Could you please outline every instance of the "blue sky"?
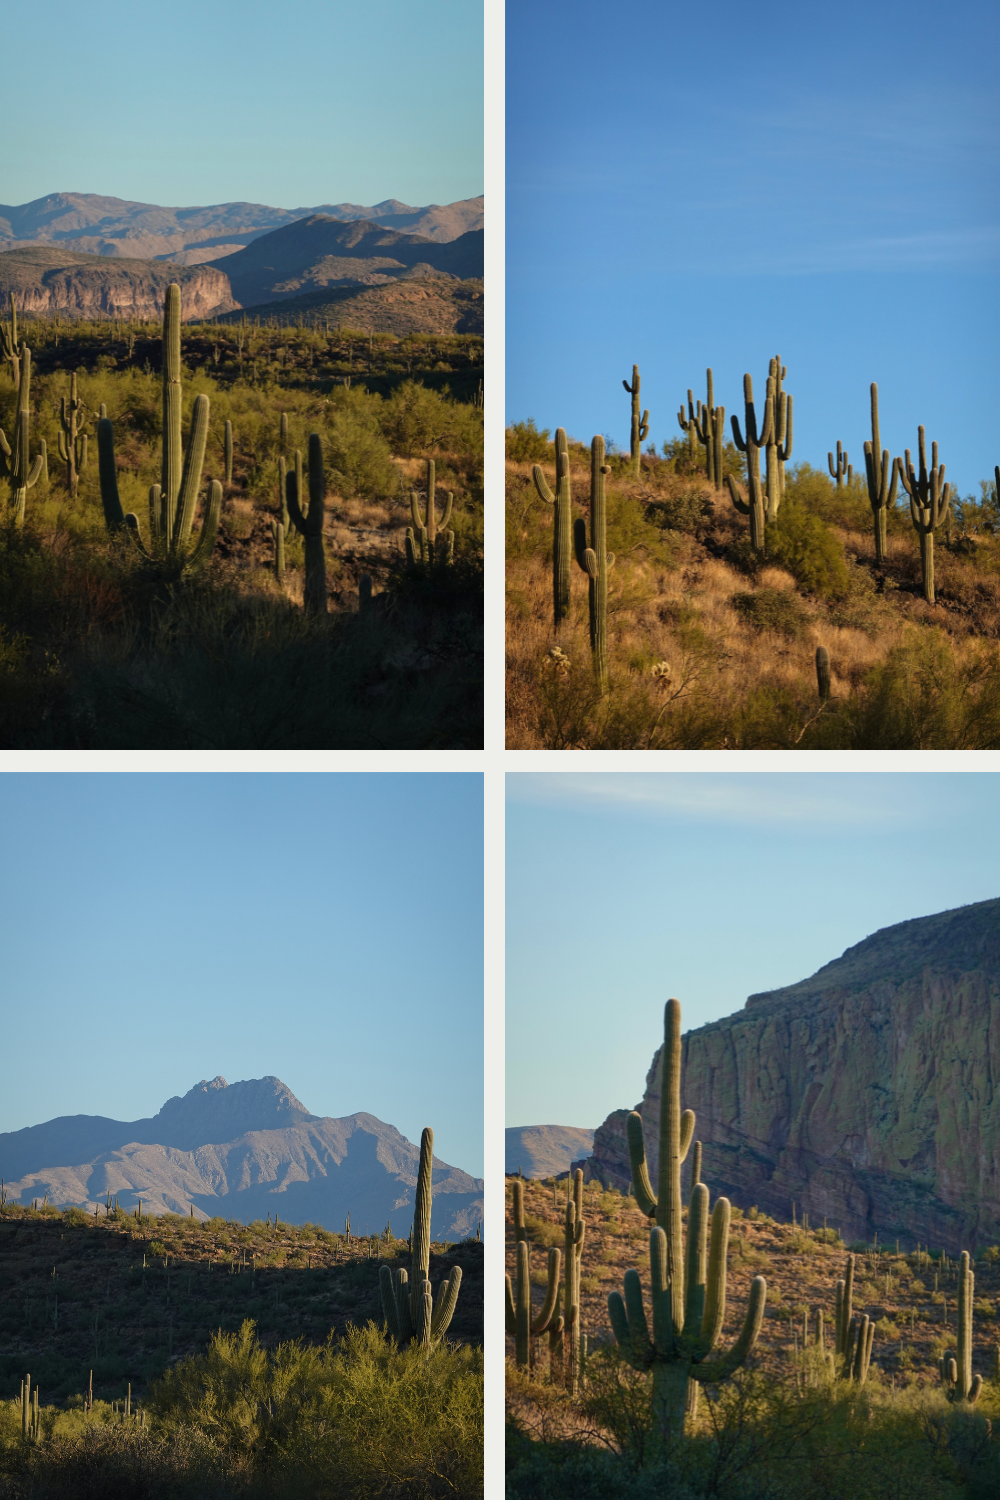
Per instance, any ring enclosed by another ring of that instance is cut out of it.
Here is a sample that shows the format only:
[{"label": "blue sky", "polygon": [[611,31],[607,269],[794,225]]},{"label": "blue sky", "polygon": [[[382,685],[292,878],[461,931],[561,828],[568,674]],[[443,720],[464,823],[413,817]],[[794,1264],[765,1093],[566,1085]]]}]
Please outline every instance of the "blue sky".
[{"label": "blue sky", "polygon": [[464,0],[381,0],[377,8],[330,0],[287,0],[280,6],[256,0],[177,0],[167,11],[148,0],[107,0],[98,12],[84,13],[68,0],[48,0],[43,12],[8,6],[4,22],[4,54],[25,85],[21,104],[7,111],[0,202],[16,205],[56,192],[86,192],[180,207],[246,200],[290,209],[340,201],[370,205],[391,196],[414,205],[451,202],[483,192],[483,32],[481,8]]},{"label": "blue sky", "polygon": [[575,773],[509,773],[506,778],[507,1126],[550,1124],[595,1128],[614,1108],[631,1108],[642,1096],[648,1066],[662,1038],[663,1003],[673,995],[681,1001],[684,1031],[740,1010],[749,994],[801,980],[869,934],[894,923],[999,896],[1000,777],[987,773]]},{"label": "blue sky", "polygon": [[1000,97],[996,85],[1000,9],[990,0],[967,0],[959,6],[851,0],[833,7],[775,1],[761,8],[724,0],[710,8],[642,0],[618,12],[592,0],[507,0],[507,57],[534,62],[508,68],[506,417],[565,427],[580,440],[607,433],[627,447],[630,407],[620,382],[638,362],[656,447],[679,434],[676,414],[689,386],[704,400],[705,367],[713,366],[716,402],[742,417],[742,376],[749,371],[762,397],[769,357],[780,352],[795,401],[795,459],[822,466],[839,437],[862,472],[871,381],[879,383],[882,441],[895,455],[915,446],[922,422],[963,496],[1000,461],[1000,368],[994,354],[1000,263]]},{"label": "blue sky", "polygon": [[482,777],[478,774],[8,774],[0,778],[0,818],[5,840],[0,879],[0,941],[4,955],[2,1132],[77,1112],[128,1120],[154,1115],[167,1099],[221,1073],[230,1082],[276,1074],[317,1115],[375,1114],[417,1143],[424,1125],[434,1126],[436,1155],[478,1177],[483,1172]]}]

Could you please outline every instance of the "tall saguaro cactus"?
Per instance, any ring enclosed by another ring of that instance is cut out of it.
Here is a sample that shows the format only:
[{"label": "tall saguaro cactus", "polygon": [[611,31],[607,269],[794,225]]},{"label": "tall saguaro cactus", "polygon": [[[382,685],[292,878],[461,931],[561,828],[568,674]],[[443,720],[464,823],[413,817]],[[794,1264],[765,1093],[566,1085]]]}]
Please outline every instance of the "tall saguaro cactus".
[{"label": "tall saguaro cactus", "polygon": [[905,452],[905,459],[899,467],[900,479],[909,497],[912,524],[920,536],[921,558],[924,599],[931,604],[935,603],[934,560],[934,531],[945,523],[950,512],[950,485],[944,482],[945,464],[938,464],[938,444],[933,442],[930,470],[926,462],[925,431],[922,425],[918,427],[918,449],[919,471],[914,469],[909,448]]},{"label": "tall saguaro cactus", "polygon": [[770,360],[767,391],[772,407],[772,421],[770,438],[766,445],[766,521],[771,522],[776,520],[784,494],[785,482],[784,465],[791,456],[793,439],[792,416],[793,397],[782,389],[782,382],[788,371],[778,355]]},{"label": "tall saguaro cactus", "polygon": [[313,433],[309,435],[308,464],[309,507],[307,513],[302,510],[303,482],[302,457],[300,449],[295,451],[295,466],[286,476],[286,502],[290,519],[305,540],[305,570],[304,607],[310,613],[323,614],[327,613],[326,568],[323,535],[325,499],[325,481],[321,439],[319,434]]},{"label": "tall saguaro cactus", "polygon": [[78,396],[76,371],[71,374],[70,396],[68,400],[64,395],[60,402],[60,429],[58,435],[58,451],[60,457],[66,465],[67,485],[71,497],[75,498],[78,491],[78,474],[85,467],[87,459],[87,436],[80,431],[83,405]]},{"label": "tall saguaro cactus", "polygon": [[439,520],[436,513],[435,488],[435,461],[428,459],[426,463],[426,483],[425,512],[422,518],[420,511],[420,495],[416,492],[411,492],[410,497],[412,528],[406,528],[406,554],[408,562],[412,564],[417,562],[450,561],[453,554],[454,532],[444,530],[452,513],[454,497],[453,492],[446,492],[445,511]]},{"label": "tall saguaro cactus", "polygon": [[890,460],[889,450],[881,450],[880,441],[877,384],[873,381],[870,388],[872,439],[864,442],[864,450],[867,484],[870,503],[873,510],[876,566],[882,566],[885,558],[887,509],[895,505],[901,466],[899,459]]},{"label": "tall saguaro cactus", "polygon": [[513,1184],[513,1199],[516,1252],[516,1291],[509,1275],[505,1276],[505,1320],[507,1332],[515,1338],[516,1364],[527,1368],[531,1362],[531,1340],[549,1328],[557,1309],[560,1278],[561,1253],[556,1246],[549,1249],[547,1261],[547,1286],[542,1308],[532,1317],[530,1274],[530,1251],[523,1216],[523,1183],[519,1180]]},{"label": "tall saguaro cactus", "polygon": [[0,429],[0,474],[9,479],[11,514],[16,525],[23,525],[28,490],[35,485],[43,470],[45,457],[40,453],[31,465],[29,458],[30,436],[30,390],[31,350],[22,344],[19,357],[18,400],[13,449]]},{"label": "tall saguaro cactus", "polygon": [[590,540],[588,546],[586,522],[581,517],[574,524],[574,542],[577,562],[589,579],[589,605],[590,641],[595,674],[600,692],[607,693],[609,685],[607,630],[607,575],[614,562],[614,554],[607,551],[606,538],[606,480],[611,468],[604,462],[605,448],[603,437],[596,436],[592,439],[591,458]]},{"label": "tall saguaro cactus", "polygon": [[744,375],[745,439],[741,432],[738,417],[734,414],[731,419],[732,429],[737,448],[746,455],[748,483],[748,496],[746,500],[741,497],[734,476],[727,476],[727,482],[734,507],[742,514],[749,516],[751,545],[758,552],[764,551],[765,531],[765,501],[760,472],[760,447],[766,448],[772,441],[774,429],[774,402],[769,380],[763,423],[758,429],[755,410],[751,375]]},{"label": "tall saguaro cactus", "polygon": [[415,1341],[426,1348],[439,1341],[450,1325],[459,1293],[462,1274],[460,1267],[454,1266],[439,1287],[436,1301],[433,1297],[429,1275],[432,1192],[433,1130],[427,1126],[422,1132],[412,1235],[411,1271],[381,1265],[379,1275],[383,1311],[389,1331],[401,1348]]},{"label": "tall saguaro cactus", "polygon": [[639,475],[641,466],[641,444],[649,434],[648,409],[640,412],[640,379],[638,365],[633,365],[632,383],[622,380],[623,387],[631,397],[630,451],[632,468],[635,475]]},{"label": "tall saguaro cactus", "polygon": [[13,383],[20,387],[20,360],[23,353],[23,345],[18,342],[17,312],[14,292],[9,292],[9,299],[11,319],[10,326],[0,321],[0,359],[11,363]]},{"label": "tall saguaro cactus", "polygon": [[104,414],[98,420],[98,438],[100,486],[107,527],[112,534],[124,525],[143,556],[167,577],[178,580],[198,574],[208,562],[215,544],[222,501],[222,485],[212,480],[199,538],[192,549],[191,538],[207,443],[210,405],[207,395],[199,395],[194,402],[186,452],[182,440],[181,325],[181,296],[179,284],[173,283],[166,288],[162,340],[162,422],[161,481],[149,487],[150,537],[148,547],[142,540],[138,519],[132,512],[124,516],[118,494],[113,424]]},{"label": "tall saguaro cactus", "polygon": [[853,1293],[855,1258],[853,1254],[848,1254],[844,1277],[837,1281],[835,1291],[835,1367],[841,1377],[859,1384],[865,1384],[869,1370],[875,1323],[865,1314],[856,1320],[853,1315]]},{"label": "tall saguaro cactus", "polygon": [[532,476],[536,491],[541,499],[554,507],[553,528],[553,608],[554,628],[557,634],[562,623],[569,618],[571,606],[571,568],[573,547],[569,459],[567,437],[564,429],[558,428],[555,434],[556,483],[555,494],[550,490],[540,465],[533,465]]},{"label": "tall saguaro cactus", "polygon": [[758,1275],[752,1283],[749,1306],[741,1333],[727,1354],[714,1353],[725,1316],[726,1266],[731,1210],[728,1199],[720,1197],[712,1214],[710,1244],[708,1234],[708,1188],[700,1182],[692,1186],[685,1246],[681,1207],[681,1166],[694,1133],[694,1112],[681,1110],[681,1017],[679,1001],[671,998],[665,1008],[659,1131],[658,1194],[653,1193],[647,1167],[641,1114],[634,1110],[626,1121],[633,1187],[638,1205],[656,1223],[650,1232],[651,1297],[654,1328],[650,1337],[639,1272],[630,1269],[624,1276],[624,1299],[617,1291],[608,1298],[610,1324],[625,1357],[638,1369],[653,1371],[652,1409],[654,1444],[660,1452],[683,1437],[689,1382],[715,1383],[729,1377],[744,1361],[758,1339],[766,1298],[766,1281]]},{"label": "tall saguaro cactus", "polygon": [[682,430],[687,430],[705,447],[706,477],[717,491],[723,487],[723,459],[725,424],[725,407],[714,407],[713,369],[707,368],[707,405],[693,402],[692,390],[688,389],[688,420],[684,419],[683,405],[679,413],[679,419]]},{"label": "tall saguaro cactus", "polygon": [[978,1401],[982,1387],[982,1375],[972,1375],[972,1320],[974,1289],[974,1278],[968,1252],[962,1251],[958,1273],[958,1345],[957,1358],[942,1355],[939,1370],[947,1397],[954,1402],[966,1402],[971,1405]]},{"label": "tall saguaro cactus", "polygon": [[578,1168],[574,1174],[572,1192],[568,1195],[565,1214],[564,1241],[564,1295],[562,1321],[562,1341],[566,1355],[565,1378],[570,1393],[576,1395],[582,1372],[582,1331],[580,1313],[580,1272],[586,1225],[583,1216],[583,1171]]}]

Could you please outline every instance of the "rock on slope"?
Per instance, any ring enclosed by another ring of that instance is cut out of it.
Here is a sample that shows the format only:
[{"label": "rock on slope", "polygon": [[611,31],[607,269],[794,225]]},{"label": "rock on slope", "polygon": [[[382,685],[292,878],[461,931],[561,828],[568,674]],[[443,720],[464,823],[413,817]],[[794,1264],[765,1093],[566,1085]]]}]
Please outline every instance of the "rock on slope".
[{"label": "rock on slope", "polygon": [[9,294],[13,291],[18,309],[26,313],[81,318],[121,317],[143,319],[161,319],[165,288],[174,280],[181,286],[184,321],[197,320],[225,312],[235,307],[227,275],[213,266],[184,267],[170,263],[116,258],[85,254],[62,247],[37,246],[0,252],[0,303],[6,310]]},{"label": "rock on slope", "polygon": [[[712,1191],[788,1219],[794,1200],[817,1226],[825,1219],[848,1239],[904,1240],[956,1251],[1000,1240],[1000,900],[991,900],[885,928],[854,946],[810,978],[779,990],[750,996],[742,1012],[690,1032],[684,1038],[683,1105],[697,1111],[696,1135],[704,1144],[703,1176]],[[629,1178],[624,1110],[614,1112],[598,1129],[586,1173],[624,1188]],[[642,1102],[651,1172],[655,1182],[661,1061],[656,1051]]]},{"label": "rock on slope", "polygon": [[593,1147],[594,1131],[588,1129],[547,1125],[509,1128],[505,1129],[505,1170],[508,1175],[519,1172],[525,1177],[538,1179],[561,1175],[569,1170],[574,1157],[589,1157]]},{"label": "rock on slope", "polygon": [[[219,1077],[168,1101],[155,1117],[127,1123],[94,1116],[62,1117],[28,1129],[0,1134],[0,1173],[6,1180],[8,1197],[24,1204],[47,1194],[53,1204],[79,1204],[91,1211],[111,1193],[130,1211],[141,1197],[144,1211],[188,1213],[193,1203],[196,1217],[263,1218],[267,1212],[294,1223],[312,1222],[341,1231],[349,1211],[354,1232],[378,1232],[388,1220],[397,1236],[409,1233],[420,1150],[393,1127],[364,1112],[341,1118],[314,1117],[279,1079],[271,1077],[229,1085]],[[432,1229],[436,1236],[458,1239],[474,1232],[483,1215],[483,1182],[434,1158]]]}]

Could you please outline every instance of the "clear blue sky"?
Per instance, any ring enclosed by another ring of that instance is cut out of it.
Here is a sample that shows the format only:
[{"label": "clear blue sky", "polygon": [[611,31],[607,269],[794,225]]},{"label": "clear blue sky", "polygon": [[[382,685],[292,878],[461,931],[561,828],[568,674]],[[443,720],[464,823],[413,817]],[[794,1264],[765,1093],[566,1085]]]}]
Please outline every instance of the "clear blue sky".
[{"label": "clear blue sky", "polygon": [[478,1177],[483,1172],[482,777],[478,774],[7,774],[0,777],[0,817],[4,847],[0,879],[0,944],[4,953],[1,1130],[16,1129],[63,1114],[86,1113],[127,1120],[154,1115],[166,1099],[220,1073],[230,1082],[276,1074],[315,1115],[375,1114],[417,1143],[423,1126],[434,1126],[436,1155]]},{"label": "clear blue sky", "polygon": [[662,1038],[663,1005],[671,995],[681,1000],[684,1031],[740,1010],[749,994],[799,981],[880,927],[1000,895],[1000,777],[986,773],[508,773],[506,847],[507,891],[507,1124],[595,1127],[615,1108],[631,1108],[642,1097],[647,1069]]},{"label": "clear blue sky", "polygon": [[21,80],[19,103],[6,111],[0,202],[16,205],[56,192],[87,192],[180,207],[246,200],[289,209],[342,201],[369,205],[391,196],[414,205],[451,202],[483,192],[483,24],[481,7],[466,0],[383,0],[376,6],[309,0],[179,0],[167,9],[148,0],[110,0],[91,13],[66,0],[49,0],[43,9],[6,7],[3,46],[8,69]]},{"label": "clear blue sky", "polygon": [[564,427],[581,440],[608,433],[627,448],[630,406],[621,384],[638,362],[655,444],[679,435],[677,412],[689,386],[703,399],[706,366],[715,370],[715,401],[742,416],[742,377],[748,370],[762,399],[769,357],[780,352],[795,401],[795,458],[823,467],[839,437],[862,473],[871,381],[879,383],[882,442],[894,455],[915,447],[922,422],[963,496],[1000,463],[1000,365],[996,357],[996,314],[1000,286],[1000,100],[996,72],[1000,43],[1000,8],[991,0],[943,6],[925,1],[847,0],[833,7],[778,0],[762,8],[724,0],[711,7],[641,0],[621,10],[588,0],[507,0],[507,56],[525,63],[508,68],[506,417]]}]

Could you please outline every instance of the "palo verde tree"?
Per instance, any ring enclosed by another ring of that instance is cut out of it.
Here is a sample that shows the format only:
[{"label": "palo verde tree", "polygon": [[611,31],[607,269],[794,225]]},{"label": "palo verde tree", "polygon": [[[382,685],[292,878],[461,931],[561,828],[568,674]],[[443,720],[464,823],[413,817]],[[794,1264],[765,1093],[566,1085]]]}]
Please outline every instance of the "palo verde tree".
[{"label": "palo verde tree", "polygon": [[647,438],[649,429],[648,418],[648,409],[640,412],[640,378],[637,364],[633,366],[632,384],[623,379],[622,385],[631,398],[630,448],[631,464],[635,476],[639,476],[641,464],[641,443]]},{"label": "palo verde tree", "polygon": [[8,479],[10,487],[10,513],[16,525],[23,525],[28,489],[34,486],[43,471],[44,457],[40,452],[31,465],[29,458],[30,434],[30,389],[31,349],[21,344],[18,362],[18,402],[13,449],[0,429],[0,474]]},{"label": "palo verde tree", "polygon": [[436,1301],[433,1297],[429,1273],[432,1194],[433,1130],[427,1126],[422,1132],[412,1234],[411,1271],[381,1265],[379,1275],[383,1312],[390,1333],[401,1348],[415,1342],[428,1348],[444,1336],[452,1319],[460,1288],[462,1274],[460,1266],[453,1266],[449,1275],[439,1286]]},{"label": "palo verde tree", "polygon": [[596,436],[592,439],[591,458],[590,540],[588,546],[586,521],[579,517],[573,526],[576,557],[579,566],[587,575],[589,583],[589,607],[590,641],[594,670],[600,693],[608,692],[609,677],[607,631],[607,576],[614,563],[614,554],[608,552],[606,542],[606,479],[611,469],[605,462],[605,446],[603,437]]},{"label": "palo verde tree", "polygon": [[222,485],[212,480],[200,534],[193,548],[191,540],[208,436],[210,402],[207,396],[201,393],[194,402],[186,451],[182,442],[181,325],[181,288],[174,283],[167,286],[164,303],[162,373],[162,442],[160,483],[149,487],[150,537],[147,545],[143,540],[135,513],[123,514],[118,491],[113,423],[104,414],[98,420],[98,446],[100,487],[107,528],[112,535],[124,527],[145,559],[166,579],[176,581],[198,575],[208,563],[216,540],[222,499]]},{"label": "palo verde tree", "polygon": [[541,499],[554,507],[553,526],[553,608],[554,628],[557,634],[562,623],[569,618],[571,605],[571,567],[573,546],[569,458],[567,437],[564,429],[557,428],[555,435],[556,484],[555,493],[550,490],[540,465],[533,465],[532,475],[536,491]]},{"label": "palo verde tree", "polygon": [[652,1428],[654,1451],[664,1454],[683,1437],[690,1382],[717,1383],[729,1377],[744,1361],[758,1339],[766,1298],[766,1282],[760,1275],[754,1279],[742,1332],[727,1354],[714,1353],[725,1316],[728,1241],[731,1209],[728,1199],[718,1199],[711,1217],[710,1243],[708,1232],[709,1189],[701,1182],[692,1186],[685,1247],[681,1197],[681,1167],[693,1137],[695,1118],[692,1110],[681,1111],[681,1014],[679,1001],[670,999],[665,1008],[659,1129],[658,1192],[654,1195],[647,1167],[642,1116],[635,1110],[628,1116],[627,1127],[633,1189],[639,1208],[657,1222],[650,1232],[652,1335],[647,1321],[640,1273],[631,1269],[624,1276],[624,1297],[615,1291],[608,1299],[610,1321],[617,1342],[632,1366],[652,1373]]},{"label": "palo verde tree", "polygon": [[918,448],[919,470],[914,470],[909,449],[905,450],[905,459],[899,467],[900,479],[909,497],[912,523],[920,538],[923,596],[928,603],[935,604],[934,557],[934,534],[936,529],[947,521],[950,509],[950,485],[944,482],[945,464],[938,464],[938,444],[933,442],[930,470],[926,462],[925,431],[922,425],[918,427]]},{"label": "palo verde tree", "polygon": [[870,503],[873,512],[876,566],[882,567],[885,558],[887,510],[895,504],[897,493],[897,484],[900,473],[900,461],[896,459],[891,460],[891,470],[889,450],[881,450],[880,443],[877,384],[873,382],[870,386],[872,439],[864,442],[864,450],[867,485]]}]

